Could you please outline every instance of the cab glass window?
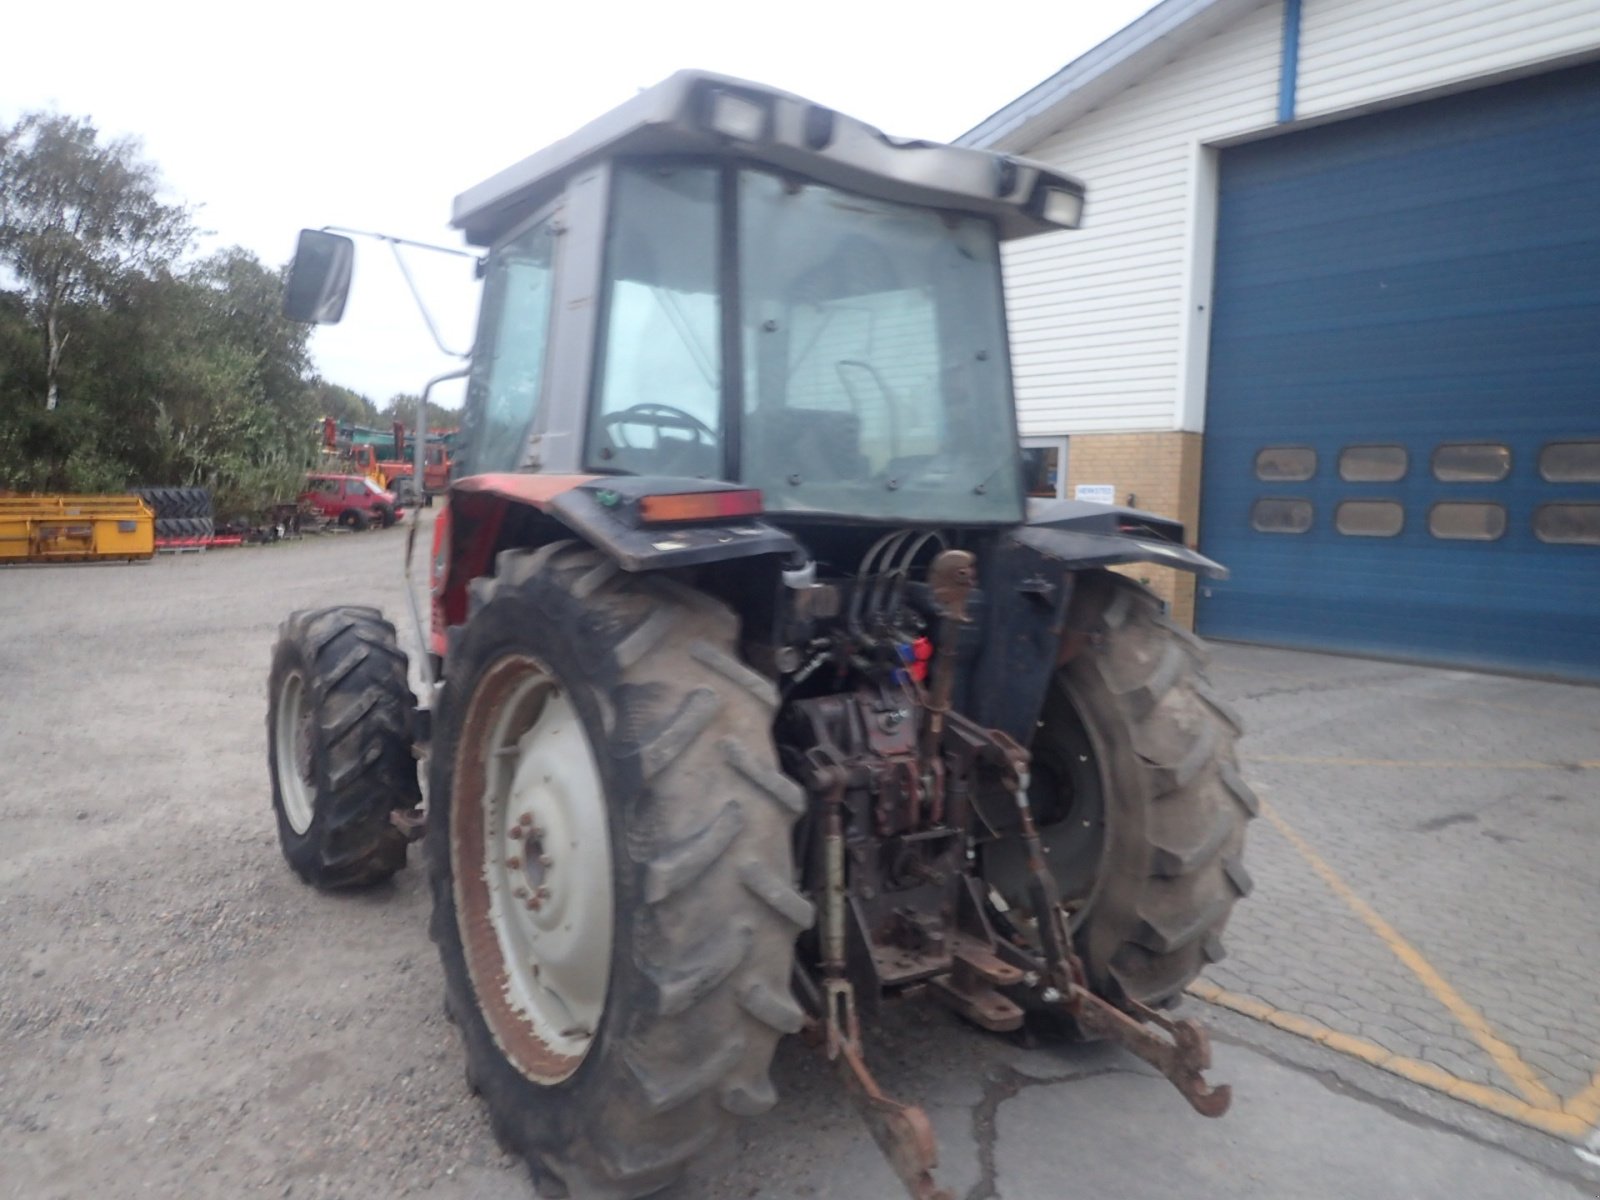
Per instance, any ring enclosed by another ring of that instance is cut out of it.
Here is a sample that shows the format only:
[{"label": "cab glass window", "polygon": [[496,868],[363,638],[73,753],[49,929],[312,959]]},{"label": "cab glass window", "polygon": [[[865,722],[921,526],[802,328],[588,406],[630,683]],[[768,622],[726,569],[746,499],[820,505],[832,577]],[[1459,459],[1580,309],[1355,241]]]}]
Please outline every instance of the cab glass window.
[{"label": "cab glass window", "polygon": [[1023,509],[1021,465],[1013,416],[996,230],[989,221],[872,198],[755,169],[739,172],[738,209],[743,386],[741,479],[762,489],[768,508],[915,522],[1015,522]]},{"label": "cab glass window", "polygon": [[1255,459],[1255,472],[1257,479],[1264,481],[1303,481],[1311,479],[1315,475],[1317,464],[1317,455],[1314,449],[1307,447],[1265,447],[1257,452]]},{"label": "cab glass window", "polygon": [[721,476],[721,308],[719,300],[718,172],[712,168],[650,165],[618,168],[614,178],[613,217],[606,244],[604,332],[596,368],[596,398],[588,442],[588,461],[596,468],[630,473],[714,477]]},{"label": "cab glass window", "polygon": [[1502,481],[1509,475],[1511,467],[1511,452],[1508,446],[1489,443],[1443,444],[1435,449],[1432,458],[1432,470],[1435,479],[1444,482],[1464,482],[1485,483]]},{"label": "cab glass window", "polygon": [[549,327],[555,240],[548,220],[535,224],[495,250],[490,256],[477,348],[470,377],[462,442],[470,473],[517,470],[540,400]]},{"label": "cab glass window", "polygon": [[1396,445],[1359,445],[1344,448],[1339,457],[1339,474],[1341,479],[1350,482],[1394,482],[1404,477],[1408,468],[1408,454],[1404,447]]}]

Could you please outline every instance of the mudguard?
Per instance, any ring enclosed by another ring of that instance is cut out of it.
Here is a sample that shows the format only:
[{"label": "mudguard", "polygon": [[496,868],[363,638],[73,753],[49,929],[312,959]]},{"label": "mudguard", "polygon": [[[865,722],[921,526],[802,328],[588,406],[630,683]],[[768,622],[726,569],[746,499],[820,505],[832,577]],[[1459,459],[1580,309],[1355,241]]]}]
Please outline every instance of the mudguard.
[{"label": "mudguard", "polygon": [[470,476],[455,483],[436,525],[431,583],[433,595],[432,650],[443,655],[446,629],[467,619],[466,584],[492,570],[495,553],[509,546],[531,547],[577,535],[614,559],[622,569],[633,572],[685,567],[764,555],[786,557],[803,554],[803,548],[786,532],[757,517],[742,516],[672,524],[647,524],[641,517],[640,501],[646,497],[749,491],[738,485],[708,480],[638,476],[493,473]]},{"label": "mudguard", "polygon": [[1144,562],[1170,567],[1214,578],[1227,578],[1225,567],[1185,546],[1182,523],[1136,509],[1083,501],[1051,500],[1030,502],[1026,523],[1008,536],[1045,556],[1072,564],[1076,569]]},{"label": "mudguard", "polygon": [[1053,674],[1072,644],[1067,622],[1078,572],[1132,563],[1163,565],[1210,577],[1226,577],[1225,568],[1184,545],[1182,523],[1133,509],[1095,503],[1057,500],[1030,504],[1028,523],[1001,534],[979,567],[986,600],[981,648],[969,675],[960,708],[984,725],[1001,730],[1027,746]]}]

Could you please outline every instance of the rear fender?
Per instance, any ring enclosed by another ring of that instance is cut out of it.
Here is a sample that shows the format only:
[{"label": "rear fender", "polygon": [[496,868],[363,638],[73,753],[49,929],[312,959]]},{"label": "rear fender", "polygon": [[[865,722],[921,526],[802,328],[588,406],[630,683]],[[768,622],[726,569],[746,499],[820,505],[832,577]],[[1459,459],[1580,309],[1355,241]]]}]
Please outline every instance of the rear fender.
[{"label": "rear fender", "polygon": [[695,566],[765,555],[794,556],[802,547],[787,533],[756,517],[737,517],[668,525],[647,525],[640,518],[640,499],[651,496],[709,493],[743,494],[749,491],[735,485],[698,479],[540,474],[484,474],[456,481],[436,521],[430,579],[432,594],[431,651],[444,655],[447,629],[466,621],[470,580],[492,572],[497,553],[512,547],[530,548],[575,536],[613,558],[623,570],[638,572]]},{"label": "rear fender", "polygon": [[973,668],[962,710],[987,727],[1001,729],[1025,745],[1029,743],[1054,671],[1076,647],[1067,619],[1077,581],[1082,573],[1129,563],[1154,563],[1210,577],[1226,577],[1225,568],[1182,544],[1182,524],[1137,510],[1088,502],[1056,501],[1031,508],[1029,523],[999,535],[982,565],[986,601],[981,654]]},{"label": "rear fender", "polygon": [[1161,565],[1213,578],[1227,578],[1226,568],[1184,545],[1184,529],[1181,523],[1136,509],[1083,501],[1052,500],[1030,502],[1027,522],[1007,536],[1049,558],[1080,569],[1144,562]]}]

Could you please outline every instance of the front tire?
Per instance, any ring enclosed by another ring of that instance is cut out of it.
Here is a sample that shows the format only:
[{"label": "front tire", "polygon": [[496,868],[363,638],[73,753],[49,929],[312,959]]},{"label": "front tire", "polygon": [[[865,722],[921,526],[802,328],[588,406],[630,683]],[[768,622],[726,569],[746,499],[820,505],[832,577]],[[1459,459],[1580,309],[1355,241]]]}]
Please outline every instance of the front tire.
[{"label": "front tire", "polygon": [[[743,1116],[764,1112],[776,1099],[767,1073],[777,1038],[799,1030],[803,1017],[789,990],[794,938],[812,920],[811,906],[794,887],[789,830],[803,807],[803,792],[778,770],[770,729],[778,697],[771,683],[737,660],[738,620],[723,604],[667,579],[627,574],[593,549],[570,542],[499,555],[495,576],[473,582],[470,621],[455,634],[435,728],[427,850],[434,902],[432,929],[445,969],[448,1004],[464,1039],[470,1081],[483,1095],[499,1138],[528,1161],[537,1181],[589,1200],[630,1200],[669,1185],[693,1156]],[[601,972],[582,960],[579,944],[609,949]]]},{"label": "front tire", "polygon": [[343,607],[295,612],[282,624],[270,671],[267,734],[273,805],[284,858],[306,883],[325,889],[365,886],[388,878],[405,864],[406,840],[389,819],[392,811],[414,809],[420,802],[419,782],[410,739],[410,715],[416,703],[408,685],[406,659],[392,626],[373,608]]}]

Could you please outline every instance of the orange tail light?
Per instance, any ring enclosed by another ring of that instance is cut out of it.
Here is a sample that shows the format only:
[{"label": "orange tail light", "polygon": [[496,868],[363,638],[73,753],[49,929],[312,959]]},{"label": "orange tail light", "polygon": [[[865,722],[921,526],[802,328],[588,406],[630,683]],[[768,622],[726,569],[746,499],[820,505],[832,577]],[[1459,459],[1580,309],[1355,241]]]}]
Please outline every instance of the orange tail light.
[{"label": "orange tail light", "polygon": [[764,511],[760,490],[739,490],[643,496],[639,501],[639,517],[642,523],[655,524],[714,520],[721,518],[758,516]]}]

